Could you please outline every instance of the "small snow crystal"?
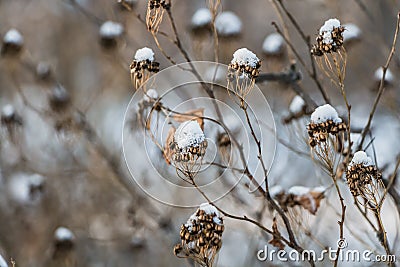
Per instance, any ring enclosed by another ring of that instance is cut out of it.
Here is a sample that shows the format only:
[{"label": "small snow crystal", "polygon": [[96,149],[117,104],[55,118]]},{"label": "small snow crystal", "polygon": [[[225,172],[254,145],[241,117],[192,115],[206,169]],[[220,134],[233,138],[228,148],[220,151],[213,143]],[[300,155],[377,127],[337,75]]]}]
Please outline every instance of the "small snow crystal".
[{"label": "small snow crystal", "polygon": [[3,41],[4,43],[13,44],[18,46],[22,46],[24,41],[23,37],[19,31],[15,29],[10,29],[4,36]]},{"label": "small snow crystal", "polygon": [[246,48],[241,48],[237,50],[236,50],[234,54],[233,53],[233,58],[231,62],[233,64],[237,63],[240,66],[244,66],[242,65],[253,67],[251,68],[256,68],[259,61],[258,57],[251,51]]},{"label": "small snow crystal", "polygon": [[242,23],[240,19],[235,13],[228,11],[220,13],[216,18],[215,21],[215,26],[219,35],[223,36],[230,36],[240,34],[242,27]]},{"label": "small snow crystal", "polygon": [[205,140],[205,138],[204,134],[197,121],[186,121],[179,126],[174,135],[174,137],[175,141],[180,149],[182,149],[190,147],[196,147]]},{"label": "small snow crystal", "polygon": [[271,33],[273,34],[268,35],[265,39],[262,46],[263,52],[270,55],[276,55],[281,53],[283,49],[284,45],[284,40],[282,36],[280,34],[276,33]]},{"label": "small snow crystal", "polygon": [[119,23],[111,21],[105,21],[101,26],[99,32],[100,36],[104,38],[116,38],[120,36],[123,32],[124,29],[122,25]]},{"label": "small snow crystal", "polygon": [[373,162],[371,158],[367,156],[367,154],[363,151],[359,151],[355,153],[351,162],[349,165],[349,167],[354,166],[352,165],[362,164],[365,166],[369,166],[373,165]]},{"label": "small snow crystal", "polygon": [[343,26],[345,29],[343,33],[343,38],[345,42],[346,42],[359,39],[361,34],[361,32],[360,28],[356,25],[352,23],[347,23],[349,24],[344,24]]},{"label": "small snow crystal", "polygon": [[208,203],[202,203],[199,208],[199,209],[204,211],[206,214],[211,215],[215,214],[218,217],[220,217],[219,211],[216,208],[216,207]]},{"label": "small snow crystal", "polygon": [[[383,69],[384,68],[380,67],[375,71],[374,76],[374,77],[376,81],[380,81],[382,79],[383,75]],[[390,83],[394,81],[394,77],[390,69],[387,69],[385,77],[385,81]]]},{"label": "small snow crystal", "polygon": [[2,109],[1,115],[6,118],[10,118],[15,114],[15,110],[13,106],[10,104],[6,104],[8,105],[5,105]]},{"label": "small snow crystal", "polygon": [[155,100],[159,98],[157,91],[154,89],[151,89],[147,90],[147,91],[143,97],[143,100],[147,102],[150,102],[151,99]]},{"label": "small snow crystal", "polygon": [[194,14],[192,18],[191,23],[193,27],[198,28],[206,26],[210,24],[212,19],[212,15],[209,9],[207,8],[199,8]]},{"label": "small snow crystal", "polygon": [[341,25],[339,20],[337,19],[330,19],[326,21],[325,21],[324,25],[320,28],[319,34],[323,37],[323,43],[327,44],[331,44],[333,41],[332,36],[332,32],[335,28],[339,28]]},{"label": "small snow crystal", "polygon": [[3,259],[2,255],[0,255],[0,267],[8,267],[8,265],[4,258]]},{"label": "small snow crystal", "polygon": [[325,105],[317,107],[311,116],[311,122],[317,124],[325,122],[328,120],[332,120],[335,123],[341,123],[342,121],[338,116],[338,114],[336,110],[330,105],[329,104],[325,104]]},{"label": "small snow crystal", "polygon": [[54,238],[58,241],[70,241],[74,239],[75,238],[73,233],[72,232],[72,231],[65,227],[58,227],[55,232],[54,234]]},{"label": "small snow crystal", "polygon": [[294,186],[290,188],[289,187],[288,194],[297,195],[295,196],[300,196],[308,194],[311,190],[310,188],[302,186]]},{"label": "small snow crystal", "polygon": [[147,47],[143,47],[145,48],[138,49],[135,54],[134,58],[137,62],[149,60],[151,62],[155,61],[154,60],[154,53],[152,49]]},{"label": "small snow crystal", "polygon": [[292,100],[289,107],[289,111],[293,114],[297,114],[301,112],[304,108],[306,104],[304,100],[298,95],[296,95]]}]

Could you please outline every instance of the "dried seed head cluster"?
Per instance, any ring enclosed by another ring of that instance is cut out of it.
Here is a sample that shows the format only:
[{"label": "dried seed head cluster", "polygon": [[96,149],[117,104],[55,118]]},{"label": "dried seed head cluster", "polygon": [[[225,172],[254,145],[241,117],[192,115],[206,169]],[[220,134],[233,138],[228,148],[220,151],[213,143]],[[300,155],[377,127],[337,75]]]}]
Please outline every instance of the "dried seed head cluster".
[{"label": "dried seed head cluster", "polygon": [[292,208],[298,206],[302,207],[307,210],[312,214],[315,215],[320,205],[320,201],[325,197],[324,193],[326,189],[323,187],[317,187],[311,188],[300,186],[293,186],[286,192],[279,186],[274,186],[276,187],[271,187],[270,191],[271,197],[275,198],[283,209],[284,211],[288,211],[288,208]]},{"label": "dried seed head cluster", "polygon": [[309,143],[311,147],[315,147],[318,144],[326,142],[330,134],[336,136],[337,134],[346,130],[346,126],[338,116],[337,112],[330,104],[325,104],[325,105],[318,107],[314,111],[311,116],[311,122],[308,124],[307,129],[309,137]]},{"label": "dried seed head cluster", "polygon": [[[203,132],[199,124],[196,120],[191,120],[183,123],[179,126],[175,132],[173,142],[169,145],[172,152],[172,160],[178,172],[178,175],[182,178],[187,177],[192,179],[197,173],[200,169],[202,160],[206,152],[207,145],[207,141]],[[179,174],[183,174],[184,177],[181,177]]]},{"label": "dried seed head cluster", "polygon": [[251,51],[246,48],[242,48],[235,51],[233,58],[230,64],[229,64],[227,77],[228,83],[228,89],[230,89],[241,99],[239,100],[244,100],[245,96],[251,91],[254,86],[255,82],[255,78],[259,75],[259,69],[261,66],[261,62],[256,55]]},{"label": "dried seed head cluster", "polygon": [[154,53],[152,49],[145,47],[144,48],[138,49],[135,54],[134,59],[130,66],[131,78],[134,84],[135,89],[139,89],[148,79],[152,73],[157,73],[159,70],[159,63],[154,60]]},{"label": "dried seed head cluster", "polygon": [[162,21],[163,15],[165,10],[169,10],[171,6],[171,4],[169,0],[149,0],[148,2],[148,6],[146,16],[146,23],[148,30],[154,34],[158,32],[159,27]]},{"label": "dried seed head cluster", "polygon": [[180,232],[181,243],[176,245],[174,248],[174,254],[179,257],[188,258],[192,259],[202,266],[213,266],[214,259],[222,245],[222,235],[224,228],[223,220],[218,211],[214,206],[208,203],[203,203],[193,215],[188,219],[187,223],[182,225]]},{"label": "dried seed head cluster", "polygon": [[330,19],[325,21],[324,25],[320,28],[319,33],[316,39],[316,44],[312,48],[311,53],[316,56],[321,56],[326,53],[336,52],[342,47],[343,43],[343,33],[345,29],[340,23],[339,19]]},{"label": "dried seed head cluster", "polygon": [[374,198],[377,198],[376,193],[379,193],[377,186],[382,185],[382,181],[381,174],[373,163],[371,158],[363,151],[359,151],[354,154],[353,158],[348,167],[346,173],[346,178],[351,192],[354,197],[362,196],[369,200],[372,200],[374,203]]}]

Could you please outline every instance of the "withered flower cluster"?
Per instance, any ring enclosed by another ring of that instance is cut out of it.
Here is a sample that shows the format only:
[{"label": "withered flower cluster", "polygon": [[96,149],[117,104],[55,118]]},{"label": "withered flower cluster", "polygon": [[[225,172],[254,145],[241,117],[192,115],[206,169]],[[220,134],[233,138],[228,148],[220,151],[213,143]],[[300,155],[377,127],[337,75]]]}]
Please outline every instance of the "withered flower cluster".
[{"label": "withered flower cluster", "polygon": [[148,79],[152,73],[157,73],[160,69],[160,64],[154,60],[154,53],[151,48],[143,47],[145,48],[138,49],[135,54],[134,59],[130,66],[131,79],[132,79],[135,88],[138,89],[144,84],[145,84]]},{"label": "withered flower cluster", "polygon": [[327,53],[337,52],[341,48],[343,44],[343,33],[345,29],[340,23],[337,19],[331,19],[326,21],[324,25],[322,26],[316,39],[317,43],[312,46],[311,53],[315,56],[321,56]]},{"label": "withered flower cluster", "polygon": [[156,34],[162,21],[164,12],[165,10],[169,10],[171,6],[171,4],[169,0],[149,0],[148,5],[146,16],[146,24],[148,29],[152,34]]},{"label": "withered flower cluster", "polygon": [[186,258],[190,258],[202,266],[212,266],[215,258],[222,245],[222,235],[224,228],[223,220],[218,211],[213,205],[204,202],[193,215],[189,219],[186,224],[181,225],[180,236],[181,242],[174,247],[174,254],[179,257]]},{"label": "withered flower cluster", "polygon": [[163,0],[150,0],[149,3],[149,7],[150,9],[161,8],[161,7],[165,9],[169,9],[171,5],[169,1]]},{"label": "withered flower cluster", "polygon": [[364,151],[357,151],[354,156],[346,171],[346,178],[351,192],[354,197],[362,196],[368,199],[376,197],[375,194],[378,193],[378,185],[382,184],[382,176],[381,174],[375,165],[373,165],[372,160],[368,157]]}]

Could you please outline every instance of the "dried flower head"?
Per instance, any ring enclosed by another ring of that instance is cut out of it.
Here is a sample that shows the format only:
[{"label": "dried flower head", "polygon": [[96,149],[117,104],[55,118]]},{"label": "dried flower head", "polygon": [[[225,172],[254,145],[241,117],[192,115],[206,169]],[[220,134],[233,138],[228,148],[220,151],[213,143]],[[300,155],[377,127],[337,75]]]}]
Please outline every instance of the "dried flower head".
[{"label": "dried flower head", "polygon": [[188,219],[187,223],[182,225],[180,232],[181,243],[176,245],[174,248],[174,254],[179,257],[192,259],[202,266],[213,266],[214,260],[218,252],[222,245],[222,234],[224,230],[223,218],[221,216],[218,210],[212,205],[208,203],[203,203],[192,216]]},{"label": "dried flower head", "polygon": [[146,24],[148,29],[151,33],[156,34],[162,21],[164,12],[165,10],[169,10],[171,6],[171,4],[169,0],[149,0],[148,2],[148,6],[146,16]]},{"label": "dried flower head", "polygon": [[246,48],[242,48],[235,51],[233,58],[230,64],[229,64],[227,77],[228,83],[228,90],[230,89],[238,96],[241,101],[241,104],[243,104],[244,99],[250,92],[253,88],[255,83],[255,79],[259,74],[259,69],[261,66],[261,62],[256,55],[251,51]]},{"label": "dried flower head", "polygon": [[49,63],[45,62],[41,61],[43,62],[39,62],[36,67],[36,75],[38,79],[43,80],[47,80],[50,76],[51,78],[51,67]]},{"label": "dried flower head", "polygon": [[[150,77],[151,73],[155,73],[159,71],[159,63],[155,61],[154,57],[154,53],[152,49],[147,47],[143,47],[145,48],[138,49],[135,54],[134,59],[130,66],[131,78],[134,85],[135,89],[139,89],[148,79]],[[146,91],[145,89],[144,87],[144,91]]]},{"label": "dried flower head", "polygon": [[55,258],[69,252],[74,246],[75,238],[75,236],[71,230],[65,227],[58,227],[54,233],[54,246],[55,248],[53,256]]},{"label": "dried flower head", "polygon": [[65,110],[69,105],[71,100],[68,91],[61,85],[56,85],[51,91],[51,93],[49,97],[49,104],[53,111],[55,111],[60,112]]},{"label": "dried flower head", "polygon": [[381,174],[373,163],[372,159],[363,151],[357,151],[354,155],[347,169],[346,174],[346,178],[351,192],[354,197],[362,196],[364,198],[368,201],[369,207],[376,208],[378,203],[380,202],[380,188],[384,187],[382,181]]},{"label": "dried flower head", "polygon": [[342,47],[343,43],[343,33],[345,29],[340,23],[339,19],[330,19],[325,21],[324,25],[320,28],[319,33],[316,39],[316,44],[312,48],[311,53],[316,56],[321,56],[326,53],[336,52]]},{"label": "dried flower head", "polygon": [[12,104],[8,104],[4,106],[1,111],[1,122],[2,124],[7,126],[16,125],[22,125],[22,119],[17,113],[15,110],[14,106],[10,105]]},{"label": "dried flower head", "polygon": [[173,141],[169,146],[172,152],[172,160],[177,170],[178,176],[185,180],[185,178],[193,179],[194,177],[200,169],[203,158],[206,152],[207,144],[204,133],[199,124],[196,120],[191,120],[183,123],[178,127],[174,134]]},{"label": "dried flower head", "polygon": [[23,37],[19,31],[15,29],[11,29],[4,35],[3,40],[3,45],[1,50],[1,54],[4,55],[14,55],[19,54],[19,53],[22,49],[24,41]]},{"label": "dried flower head", "polygon": [[101,26],[99,30],[100,41],[102,46],[105,48],[111,48],[115,47],[117,43],[117,39],[123,34],[124,28],[121,24],[116,22],[110,21],[105,21]]},{"label": "dried flower head", "polygon": [[312,148],[319,144],[327,142],[330,135],[337,136],[341,132],[346,131],[346,126],[338,116],[337,112],[330,104],[325,104],[325,105],[317,107],[311,116],[311,121],[307,127],[309,138],[309,143]]}]

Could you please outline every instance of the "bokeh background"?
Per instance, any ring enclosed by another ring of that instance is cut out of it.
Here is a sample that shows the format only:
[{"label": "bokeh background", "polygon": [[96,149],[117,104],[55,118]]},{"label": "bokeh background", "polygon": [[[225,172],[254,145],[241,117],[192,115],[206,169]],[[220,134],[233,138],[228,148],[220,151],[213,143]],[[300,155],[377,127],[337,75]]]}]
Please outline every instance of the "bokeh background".
[{"label": "bokeh background", "polygon": [[[14,122],[10,124],[3,120],[0,131],[0,254],[7,260],[14,258],[18,266],[191,266],[190,262],[176,258],[173,254],[172,248],[179,240],[179,227],[195,210],[172,207],[156,201],[144,194],[131,178],[122,157],[121,135],[125,110],[134,92],[129,73],[129,65],[136,50],[145,46],[153,48],[162,69],[171,65],[158,50],[151,35],[138,17],[145,18],[147,1],[137,0],[130,12],[116,1],[107,0],[0,0],[0,38],[11,28],[17,29],[24,38],[22,51],[16,56],[3,55],[0,59],[0,106],[5,117],[11,104],[14,110]],[[345,85],[353,113],[352,123],[355,128],[364,126],[376,94],[377,82],[374,76],[375,70],[384,64],[390,49],[400,3],[394,0],[296,0],[285,0],[285,4],[306,34],[313,38],[326,18],[337,17],[343,23],[355,23],[361,30],[360,40],[347,45],[348,61]],[[236,38],[220,41],[220,63],[229,64],[233,51],[244,46],[255,52],[263,60],[262,72],[281,72],[290,65],[286,50],[282,56],[266,56],[262,50],[263,39],[275,30],[270,22],[282,23],[269,0],[224,0],[222,10],[235,12],[243,22],[242,33]],[[398,82],[400,58],[396,54],[390,66],[393,78],[385,91],[372,126],[376,162],[388,174],[393,172],[396,156],[400,153],[399,128],[400,112]],[[216,266],[267,266],[280,263],[259,263],[256,258],[256,251],[265,247],[269,239],[256,228],[245,223],[227,219],[222,248]],[[270,173],[270,185],[278,184],[285,188],[295,185],[311,186],[328,185],[330,181],[316,166],[310,158],[297,154],[278,142],[275,161]],[[306,153],[308,149],[298,136],[304,133],[307,117],[286,125],[281,122],[295,93],[287,85],[268,81],[258,85],[271,106],[277,126],[276,133],[280,139]],[[191,17],[198,8],[207,6],[204,0],[172,0],[172,10],[183,45],[193,60],[213,60],[213,48],[211,36],[194,34],[190,29]],[[317,217],[301,212],[299,216],[318,240],[303,234],[300,242],[310,248],[320,249],[320,242],[327,246],[336,244],[338,202],[333,191],[323,203]],[[345,234],[352,235],[348,243],[352,248],[369,249],[383,253],[373,232],[352,207],[349,206]],[[260,209],[264,207],[262,199],[241,189],[219,201],[220,205],[237,214],[260,216]],[[393,251],[400,257],[400,248],[397,233],[400,224],[394,201],[389,198],[384,207],[384,218]],[[100,44],[99,27],[108,19],[124,25],[124,33],[114,49],[106,49]],[[319,73],[322,82],[337,109],[344,114],[345,108],[339,92],[323,74]],[[291,41],[308,63],[308,48],[286,18]],[[323,100],[314,84],[299,64],[299,69],[303,73],[302,86],[317,103],[322,104]],[[57,242],[56,229],[61,226],[68,228],[74,236],[69,244]],[[185,62],[176,47],[160,37],[164,49],[178,62]],[[265,225],[271,225],[273,215],[266,211],[260,218]],[[172,33],[167,22],[160,27],[165,33]],[[143,176],[151,183],[151,172],[143,169]],[[138,159],[144,156],[141,150],[132,148]],[[346,199],[351,203],[350,195],[346,192]]]}]

